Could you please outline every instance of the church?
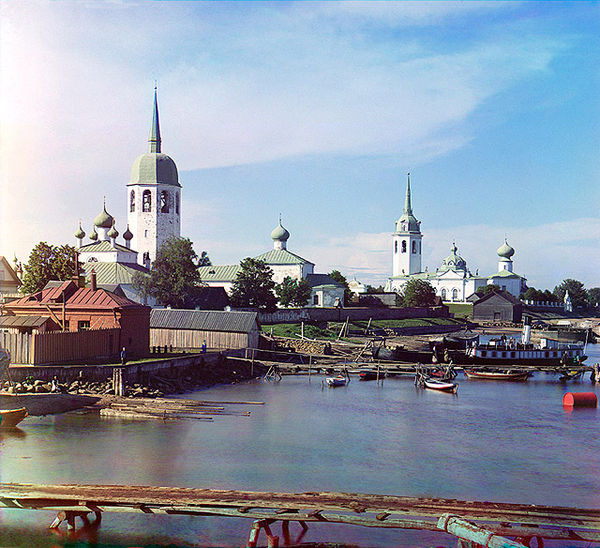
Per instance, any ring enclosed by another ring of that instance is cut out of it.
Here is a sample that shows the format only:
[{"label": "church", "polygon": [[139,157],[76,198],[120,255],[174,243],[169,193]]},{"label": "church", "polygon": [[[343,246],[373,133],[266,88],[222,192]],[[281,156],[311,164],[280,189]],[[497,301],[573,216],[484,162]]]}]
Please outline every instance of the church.
[{"label": "church", "polygon": [[526,279],[513,271],[512,257],[516,251],[505,241],[497,251],[498,261],[498,272],[489,276],[480,276],[477,270],[474,275],[468,268],[465,259],[459,255],[457,245],[453,242],[448,256],[444,258],[439,267],[435,272],[422,269],[422,241],[421,222],[417,220],[413,213],[411,199],[410,174],[408,176],[404,209],[400,218],[396,221],[395,230],[392,236],[392,276],[386,281],[386,291],[400,292],[409,279],[415,278],[429,282],[443,302],[464,302],[481,287],[490,284],[494,284],[518,298],[520,294],[526,290]]},{"label": "church", "polygon": [[122,235],[123,244],[116,241],[119,236],[114,217],[107,212],[105,203],[101,212],[94,220],[89,243],[84,243],[85,233],[80,223],[75,235],[78,253],[88,283],[93,270],[96,276],[98,286],[114,291],[122,291],[128,298],[144,304],[155,304],[152,298],[137,294],[132,284],[134,275],[138,272],[147,273],[161,246],[168,238],[180,236],[181,216],[181,187],[175,162],[167,155],[162,152],[157,93],[155,88],[151,129],[148,141],[148,151],[135,159],[127,189],[127,226]]}]

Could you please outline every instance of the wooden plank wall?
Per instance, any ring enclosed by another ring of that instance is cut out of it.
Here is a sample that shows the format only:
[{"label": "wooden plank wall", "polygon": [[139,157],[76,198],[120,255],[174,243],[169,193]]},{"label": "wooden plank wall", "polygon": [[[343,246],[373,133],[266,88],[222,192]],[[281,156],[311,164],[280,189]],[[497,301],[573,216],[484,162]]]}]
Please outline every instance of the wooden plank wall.
[{"label": "wooden plank wall", "polygon": [[33,364],[32,358],[33,358],[32,346],[33,342],[33,335],[31,334],[0,332],[0,347],[9,351],[11,355],[11,363],[24,364]]},{"label": "wooden plank wall", "polygon": [[34,334],[34,341],[33,364],[48,364],[69,362],[80,360],[99,358],[105,358],[119,355],[120,333],[120,328],[104,329],[74,332],[57,332]]},{"label": "wooden plank wall", "polygon": [[227,349],[237,349],[249,347],[253,348],[257,348],[258,344],[258,332],[245,333],[223,332],[192,330],[170,329],[150,328],[150,346],[171,346],[178,349],[200,349],[205,339],[208,348]]}]

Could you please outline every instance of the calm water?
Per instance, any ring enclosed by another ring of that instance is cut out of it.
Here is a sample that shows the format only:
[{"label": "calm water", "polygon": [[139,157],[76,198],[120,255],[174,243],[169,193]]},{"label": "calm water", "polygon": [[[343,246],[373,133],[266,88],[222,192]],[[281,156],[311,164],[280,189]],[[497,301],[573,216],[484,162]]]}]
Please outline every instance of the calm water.
[{"label": "calm water", "polygon": [[[600,413],[599,409],[563,410],[562,398],[565,391],[595,391],[600,398],[600,388],[590,384],[588,374],[583,382],[562,384],[554,377],[538,374],[527,383],[505,383],[467,380],[459,376],[459,396],[415,389],[411,378],[386,379],[383,386],[354,380],[346,387],[322,390],[321,377],[286,377],[278,384],[259,382],[217,387],[184,396],[195,399],[264,401],[267,405],[248,407],[251,417],[223,416],[210,423],[190,420],[169,423],[108,420],[82,413],[27,418],[18,434],[0,434],[0,480],[6,482],[57,483],[112,483],[287,491],[339,491],[440,497],[600,508]],[[98,539],[102,545],[242,546],[245,542],[252,521],[217,518],[105,514]],[[362,546],[456,546],[456,540],[445,535],[397,530],[375,530],[349,526],[311,525],[306,541],[350,542]],[[50,513],[3,509],[0,513],[0,546],[73,546],[53,536],[45,529],[54,516]],[[589,362],[600,361],[600,347],[588,346]]]}]

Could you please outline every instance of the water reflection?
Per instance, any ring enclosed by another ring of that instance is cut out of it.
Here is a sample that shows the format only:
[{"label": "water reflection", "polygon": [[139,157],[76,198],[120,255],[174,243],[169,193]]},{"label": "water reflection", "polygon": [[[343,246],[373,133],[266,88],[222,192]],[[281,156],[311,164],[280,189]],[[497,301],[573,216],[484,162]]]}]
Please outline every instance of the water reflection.
[{"label": "water reflection", "polygon": [[0,429],[0,441],[10,438],[23,439],[27,436],[27,433],[19,427]]}]

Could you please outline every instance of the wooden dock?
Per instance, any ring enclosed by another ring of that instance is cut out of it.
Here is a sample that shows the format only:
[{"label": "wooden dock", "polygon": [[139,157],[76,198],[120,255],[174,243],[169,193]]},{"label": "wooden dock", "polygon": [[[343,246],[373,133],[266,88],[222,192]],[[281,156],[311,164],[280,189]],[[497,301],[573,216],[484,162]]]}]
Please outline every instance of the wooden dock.
[{"label": "wooden dock", "polygon": [[[40,485],[13,483],[0,483],[0,507],[16,509],[30,509],[51,510],[61,512],[52,526],[58,527],[63,520],[73,529],[75,517],[80,517],[87,521],[86,514],[92,512],[99,517],[102,512],[133,512],[137,513],[235,517],[256,519],[252,529],[255,538],[263,527],[271,544],[274,537],[268,526],[280,521],[284,534],[288,529],[290,521],[297,521],[306,529],[306,522],[324,522],[373,527],[443,531],[465,539],[477,532],[487,538],[484,546],[524,546],[533,538],[544,539],[567,539],[571,541],[600,542],[600,509],[590,509],[490,502],[465,501],[437,498],[423,498],[368,494],[321,492],[286,493],[122,485]],[[505,537],[520,539],[509,544],[497,543]]]}]

